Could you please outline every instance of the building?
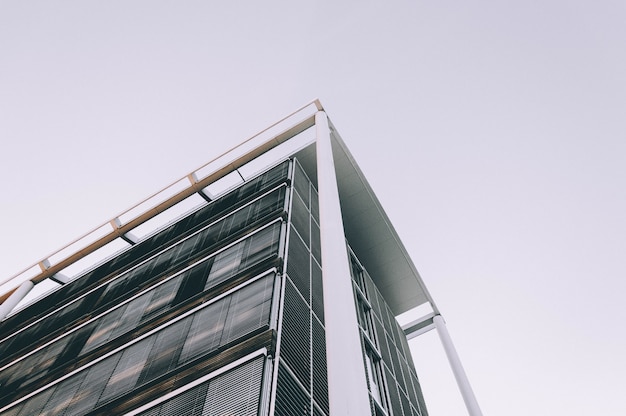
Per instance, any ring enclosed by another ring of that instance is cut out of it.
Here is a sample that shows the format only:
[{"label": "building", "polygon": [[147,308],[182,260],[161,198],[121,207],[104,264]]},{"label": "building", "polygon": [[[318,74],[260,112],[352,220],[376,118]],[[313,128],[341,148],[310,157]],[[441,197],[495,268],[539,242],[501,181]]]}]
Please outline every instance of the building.
[{"label": "building", "polygon": [[[372,190],[320,105],[316,100],[270,128],[103,225],[90,234],[42,260],[3,285],[0,332],[0,416],[47,415],[283,415],[363,415],[424,416],[428,415],[406,338],[437,326],[457,372],[463,395],[467,386],[437,309]],[[426,303],[433,311],[403,330],[394,316]],[[139,230],[194,200],[193,208],[153,231],[137,236]],[[27,295],[36,286],[53,289],[27,306]],[[92,257],[120,244],[125,247],[94,263]],[[87,260],[88,268],[69,274],[75,265]]]}]

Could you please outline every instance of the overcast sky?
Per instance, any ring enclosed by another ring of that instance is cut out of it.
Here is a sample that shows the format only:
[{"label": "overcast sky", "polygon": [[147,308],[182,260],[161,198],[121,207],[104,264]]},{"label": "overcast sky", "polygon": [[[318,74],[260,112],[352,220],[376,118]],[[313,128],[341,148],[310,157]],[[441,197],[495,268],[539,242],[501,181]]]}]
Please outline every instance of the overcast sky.
[{"label": "overcast sky", "polygon": [[[220,2],[196,1],[0,1],[0,189],[3,224],[0,236],[0,275],[5,279],[318,96],[380,199],[443,314],[485,415],[625,415],[626,331],[626,4],[623,0],[460,1]],[[464,415],[463,405],[434,333],[412,341],[431,416]]]}]

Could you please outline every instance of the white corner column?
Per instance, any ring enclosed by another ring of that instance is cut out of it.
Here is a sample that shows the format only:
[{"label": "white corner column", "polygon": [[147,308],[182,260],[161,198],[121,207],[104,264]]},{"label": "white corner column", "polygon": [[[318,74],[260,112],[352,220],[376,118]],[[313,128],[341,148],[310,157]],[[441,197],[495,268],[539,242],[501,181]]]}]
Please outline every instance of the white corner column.
[{"label": "white corner column", "polygon": [[315,115],[317,156],[317,166],[323,283],[327,354],[330,416],[358,416],[369,415],[371,411],[356,311],[354,304],[354,298],[342,217],[328,121],[326,114],[320,110]]},{"label": "white corner column", "polygon": [[450,336],[447,330],[446,325],[441,315],[436,315],[432,318],[449,362],[467,409],[470,416],[482,416],[482,412],[479,406],[461,362]]},{"label": "white corner column", "polygon": [[30,291],[34,287],[34,283],[32,283],[29,279],[20,285],[0,306],[0,320],[3,320],[15,307]]}]

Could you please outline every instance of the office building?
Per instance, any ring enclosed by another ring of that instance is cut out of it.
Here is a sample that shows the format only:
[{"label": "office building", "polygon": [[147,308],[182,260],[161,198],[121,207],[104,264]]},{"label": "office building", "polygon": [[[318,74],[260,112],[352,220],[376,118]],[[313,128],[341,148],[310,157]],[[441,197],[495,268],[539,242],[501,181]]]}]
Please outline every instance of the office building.
[{"label": "office building", "polygon": [[[428,414],[407,342],[407,336],[437,326],[438,311],[373,192],[317,100],[253,138],[96,229],[93,233],[44,259],[4,284],[0,318],[0,416],[65,415],[281,415],[360,415],[424,416]],[[427,303],[433,312],[403,330],[394,316]],[[50,291],[28,305],[25,296],[35,287],[50,287]],[[89,264],[95,257],[113,247],[114,253]],[[76,272],[76,264],[87,261],[87,267]],[[171,222],[158,223],[175,214]]]}]

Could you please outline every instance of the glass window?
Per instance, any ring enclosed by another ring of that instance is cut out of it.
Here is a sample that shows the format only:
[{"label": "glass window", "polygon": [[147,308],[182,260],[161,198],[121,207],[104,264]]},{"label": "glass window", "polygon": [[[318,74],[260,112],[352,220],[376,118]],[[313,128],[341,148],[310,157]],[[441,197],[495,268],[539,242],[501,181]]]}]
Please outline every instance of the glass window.
[{"label": "glass window", "polygon": [[198,416],[202,415],[202,410],[206,396],[208,387],[208,383],[202,383],[202,384],[183,393],[167,401],[161,405],[153,408],[146,412],[142,412],[140,416]]},{"label": "glass window", "polygon": [[296,166],[294,182],[294,187],[299,195],[302,199],[308,208],[310,198],[309,197],[309,181],[299,163],[295,163]]},{"label": "glass window", "polygon": [[174,364],[178,362],[179,355],[183,344],[181,340],[185,339],[190,325],[191,319],[185,319],[163,329],[148,339],[154,339],[154,344],[152,347],[145,367],[144,367],[138,382],[140,385],[166,373],[174,367]]},{"label": "glass window", "polygon": [[357,285],[363,294],[367,294],[366,290],[364,277],[362,268],[352,256],[351,258],[351,268],[352,276]]},{"label": "glass window", "polygon": [[291,221],[297,231],[304,241],[308,248],[310,245],[310,214],[301,198],[295,193],[292,202]]},{"label": "glass window", "polygon": [[243,268],[247,268],[266,259],[275,254],[278,247],[280,234],[281,224],[277,222],[272,225],[257,233],[251,236],[246,252],[245,259],[243,263]]},{"label": "glass window", "polygon": [[81,384],[86,374],[79,374],[78,376],[69,378],[57,385],[52,395],[39,415],[56,415],[63,414],[65,410],[70,404],[74,396],[78,391]]},{"label": "glass window", "polygon": [[75,395],[65,414],[66,416],[73,415],[83,415],[95,407],[98,400],[117,364],[122,353],[118,353],[104,360],[89,368],[83,382],[80,387],[79,394]]},{"label": "glass window", "polygon": [[[301,239],[296,233],[292,233],[290,236],[287,265],[287,273],[308,303],[309,302],[310,294],[310,283],[311,267],[310,269],[311,257],[309,251]],[[293,226],[290,230],[293,231]]]},{"label": "glass window", "polygon": [[119,321],[126,308],[126,305],[109,312],[98,320],[97,328],[93,332],[85,344],[80,354],[81,355],[96,348],[101,345],[102,345],[108,341],[113,331],[118,324]]},{"label": "glass window", "polygon": [[150,292],[154,292],[150,297],[150,301],[143,312],[142,321],[148,320],[157,315],[170,306],[176,296],[177,292],[182,281],[182,277],[180,275],[157,287]]},{"label": "glass window", "polygon": [[239,268],[242,261],[242,257],[244,252],[244,248],[245,242],[241,242],[223,251],[219,254],[216,257],[210,272],[205,289],[212,287],[226,280],[235,274]]},{"label": "glass window", "polygon": [[369,384],[371,396],[382,406],[383,402],[382,398],[383,396],[383,392],[381,376],[380,372],[379,363],[374,356],[374,354],[371,350],[367,349],[365,356],[366,368]]},{"label": "glass window", "polygon": [[208,278],[206,283],[205,290],[229,279],[239,272],[275,255],[278,248],[280,232],[280,223],[276,222],[242,241],[225,250],[216,256]]},{"label": "glass window", "polygon": [[376,339],[374,333],[373,323],[371,314],[371,310],[363,300],[358,296],[356,296],[357,302],[357,310],[358,314],[359,322],[362,328],[365,332],[371,341],[375,343]]},{"label": "glass window", "polygon": [[102,403],[120,395],[125,393],[135,387],[148,358],[150,351],[151,340],[147,338],[135,344],[124,350],[117,364],[102,393],[98,402]]},{"label": "glass window", "polygon": [[186,362],[208,351],[212,351],[219,346],[230,301],[230,297],[214,303],[193,315],[191,326],[183,347],[179,361],[181,363]]},{"label": "glass window", "polygon": [[182,242],[179,246],[178,252],[175,260],[179,263],[191,257],[194,253],[196,249],[196,246],[200,240],[201,234],[197,234],[193,236]]},{"label": "glass window", "polygon": [[258,357],[236,368],[218,376],[139,414],[139,416],[194,416],[198,415],[215,416],[256,416],[259,411],[260,392],[263,374],[264,357]]},{"label": "glass window", "polygon": [[245,287],[232,295],[221,344],[223,345],[257,329],[268,323],[271,306],[272,293],[274,280],[272,274],[255,282]]},{"label": "glass window", "polygon": [[[59,414],[73,415],[84,414],[95,407],[128,393],[138,386],[164,375],[176,367],[204,354],[210,353],[229,342],[268,326],[275,276],[270,274],[247,285],[230,295],[207,306],[113,355],[34,396],[10,411],[25,415],[40,414],[40,409],[45,408],[42,414],[54,415]],[[126,308],[128,314],[134,308]],[[101,329],[109,326],[104,324]]]},{"label": "glass window", "polygon": [[210,381],[205,404],[203,415],[212,416],[228,415],[247,416],[256,416],[258,411],[262,378],[263,364],[263,358],[258,358],[255,360],[243,365],[216,378]]}]

